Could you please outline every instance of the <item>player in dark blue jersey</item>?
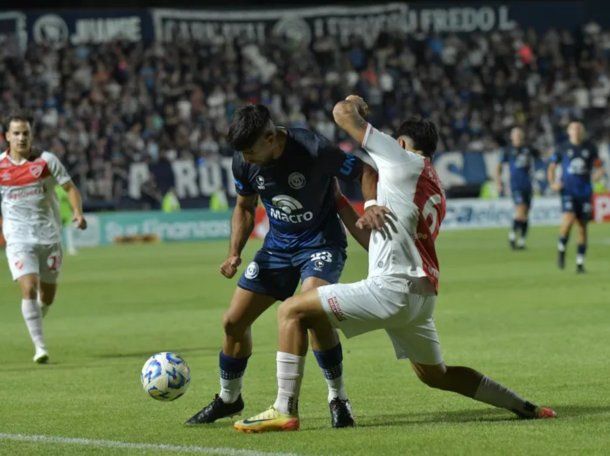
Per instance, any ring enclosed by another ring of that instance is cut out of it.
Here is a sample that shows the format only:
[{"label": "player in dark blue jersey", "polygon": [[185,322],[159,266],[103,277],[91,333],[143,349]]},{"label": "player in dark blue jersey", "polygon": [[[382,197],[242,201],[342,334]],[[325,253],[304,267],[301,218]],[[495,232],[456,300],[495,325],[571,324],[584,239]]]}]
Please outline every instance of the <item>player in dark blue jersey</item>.
[{"label": "player in dark blue jersey", "polygon": [[[338,213],[361,244],[368,246],[368,231],[354,227],[358,216],[337,190],[336,178],[352,180],[362,177],[364,197],[374,200],[376,193],[376,173],[366,166],[353,155],[346,154],[317,133],[297,128],[285,128],[274,125],[267,107],[260,105],[249,105],[238,109],[230,126],[228,139],[235,151],[232,167],[238,196],[231,223],[232,229],[228,256],[221,267],[221,274],[232,279],[241,263],[241,253],[254,227],[254,214],[259,196],[269,217],[270,228],[263,245],[242,274],[223,320],[224,342],[219,357],[221,391],[211,403],[187,421],[188,425],[210,423],[220,418],[237,414],[245,407],[241,396],[242,378],[252,351],[251,324],[277,300],[284,300],[293,295],[300,281],[302,292],[338,281],[346,259],[346,237]],[[342,379],[342,351],[338,336],[334,333],[319,335],[310,332],[312,348],[328,384],[332,427],[353,426],[354,422]]]},{"label": "player in dark blue jersey", "polygon": [[[584,262],[587,245],[587,223],[591,220],[592,210],[592,180],[599,180],[603,174],[602,162],[599,158],[597,148],[590,142],[585,140],[585,132],[584,125],[579,121],[572,121],[568,126],[567,131],[569,140],[558,147],[552,157],[547,173],[547,177],[552,189],[560,193],[563,215],[559,231],[558,250],[558,265],[561,270],[565,267],[565,257],[566,247],[572,226],[576,222],[578,229],[578,239],[576,263],[578,273],[585,273]],[[556,179],[556,167],[561,167],[561,179]]]},{"label": "player in dark blue jersey", "polygon": [[528,219],[532,196],[532,181],[534,165],[540,155],[538,150],[525,144],[525,137],[523,129],[515,126],[510,133],[511,144],[503,152],[496,171],[496,178],[499,194],[503,194],[502,173],[503,165],[508,165],[510,177],[510,190],[515,206],[515,211],[512,229],[509,232],[509,243],[512,249],[524,249],[528,226]]}]

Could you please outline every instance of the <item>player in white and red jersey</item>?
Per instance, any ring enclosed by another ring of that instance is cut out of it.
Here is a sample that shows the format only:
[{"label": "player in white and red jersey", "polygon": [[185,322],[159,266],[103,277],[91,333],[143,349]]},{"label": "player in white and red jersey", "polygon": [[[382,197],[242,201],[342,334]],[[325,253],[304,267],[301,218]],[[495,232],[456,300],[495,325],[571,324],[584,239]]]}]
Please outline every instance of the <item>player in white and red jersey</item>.
[{"label": "player in white and red jersey", "polygon": [[[235,423],[234,428],[244,432],[258,432],[299,429],[298,399],[307,347],[307,329],[321,335],[332,327],[341,329],[348,338],[382,328],[390,337],[398,359],[409,359],[418,377],[429,386],[462,394],[477,400],[510,410],[524,418],[548,418],[557,416],[550,408],[537,406],[521,398],[513,392],[471,368],[444,365],[433,315],[439,283],[439,266],[434,243],[445,213],[445,196],[436,172],[430,162],[439,138],[436,128],[432,122],[414,117],[402,123],[394,138],[374,128],[363,119],[369,107],[360,97],[351,96],[335,106],[333,113],[336,123],[353,138],[361,143],[365,152],[375,165],[379,176],[376,205],[383,205],[387,211],[387,222],[383,230],[372,229],[369,245],[369,270],[367,279],[355,283],[327,285],[288,299],[280,306],[278,314],[280,340],[277,362],[278,396],[273,406],[258,415]],[[365,216],[356,223],[362,228],[373,228],[372,217]]]},{"label": "player in white and red jersey", "polygon": [[86,229],[86,221],[83,215],[81,196],[64,167],[56,156],[49,152],[32,150],[32,122],[26,114],[14,114],[7,119],[5,136],[10,148],[0,154],[0,191],[3,222],[3,233],[6,240],[6,254],[13,279],[19,283],[22,294],[22,313],[35,347],[34,362],[45,363],[49,358],[42,330],[42,318],[47,312],[54,299],[62,260],[61,237],[61,226],[58,203],[54,187],[59,184],[66,190],[73,212],[75,225],[80,229]]}]

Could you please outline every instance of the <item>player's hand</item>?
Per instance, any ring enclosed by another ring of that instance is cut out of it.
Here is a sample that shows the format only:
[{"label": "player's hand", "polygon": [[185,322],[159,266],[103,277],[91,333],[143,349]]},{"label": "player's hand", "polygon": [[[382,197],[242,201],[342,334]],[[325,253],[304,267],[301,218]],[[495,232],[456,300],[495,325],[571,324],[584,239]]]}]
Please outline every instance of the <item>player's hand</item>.
[{"label": "player's hand", "polygon": [[75,227],[81,230],[85,230],[87,227],[87,222],[83,215],[81,214],[75,214],[72,220],[74,224]]},{"label": "player's hand", "polygon": [[237,270],[241,263],[241,258],[236,255],[231,255],[224,261],[220,268],[221,274],[227,278],[232,278],[236,274]]},{"label": "player's hand", "polygon": [[[356,226],[361,229],[373,229],[382,230],[385,224],[389,222],[393,223],[392,217],[395,221],[396,219],[395,215],[386,207],[377,205],[374,205],[367,208],[362,216],[356,221]],[[395,226],[393,231],[396,231]]]},{"label": "player's hand", "polygon": [[346,97],[346,101],[353,103],[356,107],[358,111],[358,112],[362,117],[366,117],[369,113],[369,109],[367,104],[363,99],[363,98],[357,95],[348,95],[350,96]]},{"label": "player's hand", "polygon": [[555,182],[550,185],[551,189],[556,192],[560,192],[562,190],[563,186],[561,182]]}]

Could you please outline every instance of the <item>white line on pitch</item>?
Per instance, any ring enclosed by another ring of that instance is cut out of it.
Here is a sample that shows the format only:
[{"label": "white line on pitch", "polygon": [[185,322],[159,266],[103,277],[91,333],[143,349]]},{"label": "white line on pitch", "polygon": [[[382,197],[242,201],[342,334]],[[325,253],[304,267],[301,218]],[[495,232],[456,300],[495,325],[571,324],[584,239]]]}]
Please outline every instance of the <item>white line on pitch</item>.
[{"label": "white line on pitch", "polygon": [[295,456],[294,454],[288,453],[273,453],[241,449],[216,447],[185,446],[180,445],[137,443],[105,440],[38,435],[14,434],[0,433],[0,440],[50,444],[75,445],[99,448],[116,448],[138,450],[165,451],[216,455],[237,456]]}]

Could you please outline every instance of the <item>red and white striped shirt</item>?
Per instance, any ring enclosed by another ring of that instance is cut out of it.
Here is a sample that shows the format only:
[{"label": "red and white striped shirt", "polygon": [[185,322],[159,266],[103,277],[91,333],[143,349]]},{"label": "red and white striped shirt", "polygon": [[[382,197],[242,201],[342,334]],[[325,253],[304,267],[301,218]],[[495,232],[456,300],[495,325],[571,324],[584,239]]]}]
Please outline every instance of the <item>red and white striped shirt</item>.
[{"label": "red and white striped shirt", "polygon": [[23,243],[40,244],[53,244],[61,242],[61,226],[58,202],[54,188],[57,184],[62,185],[70,181],[70,177],[57,157],[49,152],[41,152],[27,160],[15,162],[6,151],[0,155],[0,196],[2,200],[1,207],[3,222],[3,233],[7,244]]},{"label": "red and white striped shirt", "polygon": [[[423,156],[403,149],[396,139],[376,129],[369,124],[362,146],[374,163],[378,171],[377,200],[378,204],[389,208],[398,218],[396,225],[398,233],[391,232],[391,238],[385,237],[378,231],[372,232],[369,250],[369,277],[393,277],[404,280],[394,283],[408,282],[408,292],[425,295],[437,293],[439,284],[439,262],[436,254],[435,243],[446,208],[445,195],[439,178],[429,159]],[[404,285],[401,285],[399,291],[405,291]]]}]

